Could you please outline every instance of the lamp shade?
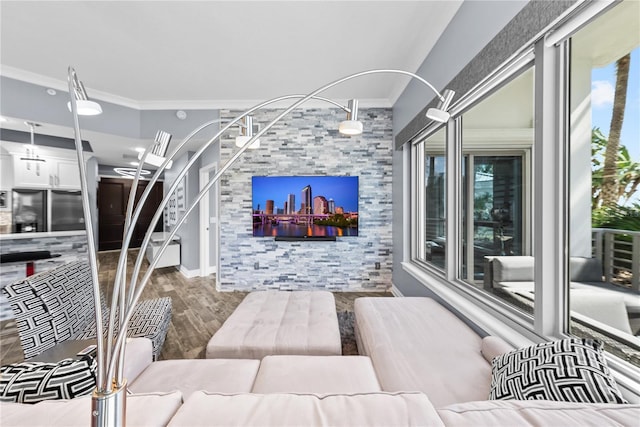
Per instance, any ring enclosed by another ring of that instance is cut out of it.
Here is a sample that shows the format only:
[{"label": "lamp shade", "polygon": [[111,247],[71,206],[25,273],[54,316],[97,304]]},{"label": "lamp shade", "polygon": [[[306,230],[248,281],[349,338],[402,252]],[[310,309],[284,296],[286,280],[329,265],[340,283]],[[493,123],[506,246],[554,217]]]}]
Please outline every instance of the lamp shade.
[{"label": "lamp shade", "polygon": [[[244,135],[240,135],[236,137],[235,143],[237,147],[242,147],[247,144],[252,137],[253,136]],[[260,140],[258,137],[249,147],[249,149],[256,149],[260,147]]]},{"label": "lamp shade", "polygon": [[443,123],[448,121],[451,115],[447,112],[436,108],[429,108],[426,113],[426,117],[435,121]]},{"label": "lamp shade", "polygon": [[363,130],[363,125],[361,121],[355,120],[345,120],[340,123],[338,129],[340,133],[344,135],[353,136],[362,134]]},{"label": "lamp shade", "polygon": [[[152,153],[148,153],[146,158],[145,159],[145,163],[152,165],[159,168],[166,159],[165,158]],[[172,165],[173,161],[171,159],[167,164],[165,168],[166,169],[170,169]],[[142,160],[143,154],[144,153],[139,153],[138,155],[138,159]]]},{"label": "lamp shade", "polygon": [[[96,102],[89,100],[76,100],[77,111],[78,115],[83,115],[87,116],[98,115],[102,113],[101,105]],[[71,110],[71,102],[66,103],[70,112]]]},{"label": "lamp shade", "polygon": [[440,100],[435,108],[429,108],[426,113],[426,117],[432,120],[439,122],[444,123],[448,121],[450,117],[450,113],[448,112],[449,106],[452,101],[455,94],[454,90],[446,89],[440,97]]}]

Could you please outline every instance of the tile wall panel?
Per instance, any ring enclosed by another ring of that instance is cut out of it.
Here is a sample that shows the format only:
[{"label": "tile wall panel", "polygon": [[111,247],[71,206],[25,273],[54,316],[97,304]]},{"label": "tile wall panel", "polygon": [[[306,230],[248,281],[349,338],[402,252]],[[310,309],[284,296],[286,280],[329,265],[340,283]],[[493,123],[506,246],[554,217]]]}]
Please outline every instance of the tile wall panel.
[{"label": "tile wall panel", "polygon": [[[300,109],[291,113],[267,132],[261,139],[261,148],[249,151],[221,177],[219,222],[220,226],[220,259],[218,287],[222,290],[244,290],[278,289],[285,290],[321,289],[336,291],[378,291],[390,289],[391,284],[392,252],[392,109],[364,109],[359,112],[364,125],[364,133],[356,137],[344,137],[337,132],[338,123],[346,117],[339,109]],[[255,176],[283,175],[350,175],[359,177],[359,237],[339,237],[336,242],[285,242],[263,237],[253,238],[252,233],[251,202],[251,177]],[[221,140],[221,165],[236,151],[234,133]],[[278,110],[264,110],[254,115],[254,122],[264,125],[277,115]],[[222,110],[220,114],[222,120],[234,118],[238,112]],[[380,264],[380,269],[375,269],[376,262]]]}]

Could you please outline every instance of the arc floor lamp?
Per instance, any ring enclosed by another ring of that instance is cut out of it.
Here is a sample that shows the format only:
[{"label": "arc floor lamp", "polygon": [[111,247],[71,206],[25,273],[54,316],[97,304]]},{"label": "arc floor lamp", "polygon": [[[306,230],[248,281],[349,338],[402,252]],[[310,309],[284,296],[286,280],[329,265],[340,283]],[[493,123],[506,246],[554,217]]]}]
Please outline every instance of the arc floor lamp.
[{"label": "arc floor lamp", "polygon": [[[346,135],[362,134],[363,124],[357,120],[358,100],[352,100],[345,106],[319,95],[324,91],[349,80],[373,74],[392,74],[408,76],[421,82],[435,92],[439,100],[437,107],[428,109],[426,117],[438,122],[447,122],[450,116],[447,111],[454,95],[454,91],[446,90],[441,94],[427,81],[414,73],[392,69],[378,69],[359,72],[331,82],[306,95],[288,95],[268,100],[249,109],[228,122],[214,136],[201,146],[179,173],[157,209],[143,240],[128,283],[126,267],[129,248],[134,228],[144,204],[154,184],[183,146],[202,130],[221,121],[215,120],[204,124],[195,129],[164,158],[169,143],[163,133],[142,153],[132,184],[127,207],[122,248],[116,270],[108,325],[103,325],[97,262],[97,253],[95,244],[86,170],[82,149],[79,115],[101,114],[100,105],[90,100],[73,67],[68,68],[68,80],[70,100],[68,105],[73,117],[76,152],[80,172],[83,210],[84,214],[97,328],[97,362],[96,385],[92,398],[91,426],[125,426],[126,390],[126,380],[123,376],[124,355],[127,326],[137,302],[160,258],[180,227],[210,189],[231,166],[240,158],[247,149],[258,147],[260,137],[289,113],[311,99],[324,101],[340,108],[347,113],[347,119],[340,123],[339,131]],[[170,197],[181,181],[205,150],[233,126],[239,126],[243,131],[242,138],[236,140],[239,149],[216,173],[190,204],[169,233],[140,279],[141,269],[146,249],[149,244],[153,227],[162,215]],[[281,112],[270,122],[254,133],[251,113],[275,103],[295,99],[293,103]],[[135,211],[132,206],[143,165],[149,156],[152,163],[158,167],[141,196]]]}]

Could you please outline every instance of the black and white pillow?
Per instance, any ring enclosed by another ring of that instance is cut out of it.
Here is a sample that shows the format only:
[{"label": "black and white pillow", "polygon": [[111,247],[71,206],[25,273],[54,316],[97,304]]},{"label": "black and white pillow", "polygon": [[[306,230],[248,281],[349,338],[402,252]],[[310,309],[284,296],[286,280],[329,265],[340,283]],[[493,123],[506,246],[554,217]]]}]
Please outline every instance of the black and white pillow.
[{"label": "black and white pillow", "polygon": [[495,400],[545,400],[575,402],[606,403],[628,403],[619,391],[606,363],[602,349],[602,342],[590,339],[570,338],[557,341],[547,342],[516,350],[494,358],[492,362],[492,377],[490,399]]},{"label": "black and white pillow", "polygon": [[44,400],[61,399],[70,399],[91,393],[94,389],[96,384],[96,379],[95,375],[97,366],[94,359],[87,357],[79,360],[73,359],[65,359],[57,363],[25,362],[2,366],[0,370],[0,401],[22,403],[36,403]]}]

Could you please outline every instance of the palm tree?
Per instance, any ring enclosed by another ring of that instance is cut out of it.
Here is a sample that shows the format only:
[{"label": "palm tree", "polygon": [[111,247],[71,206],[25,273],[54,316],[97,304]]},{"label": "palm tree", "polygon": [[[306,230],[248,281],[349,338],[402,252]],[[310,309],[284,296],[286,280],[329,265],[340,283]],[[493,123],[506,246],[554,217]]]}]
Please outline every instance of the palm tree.
[{"label": "palm tree", "polygon": [[[615,193],[616,200],[622,205],[627,204],[640,189],[640,163],[632,159],[627,147],[621,144],[619,147],[616,162],[616,177],[617,187]],[[596,211],[603,207],[602,198],[603,176],[603,164],[604,154],[608,145],[607,139],[598,127],[593,127],[592,132],[591,146],[592,150],[592,209],[596,215]]]},{"label": "palm tree", "polygon": [[619,152],[621,127],[623,123],[629,72],[630,54],[627,54],[616,61],[616,84],[614,98],[613,109],[607,146],[605,153],[602,181],[601,198],[603,207],[610,207],[617,204],[618,198],[617,163]]}]

